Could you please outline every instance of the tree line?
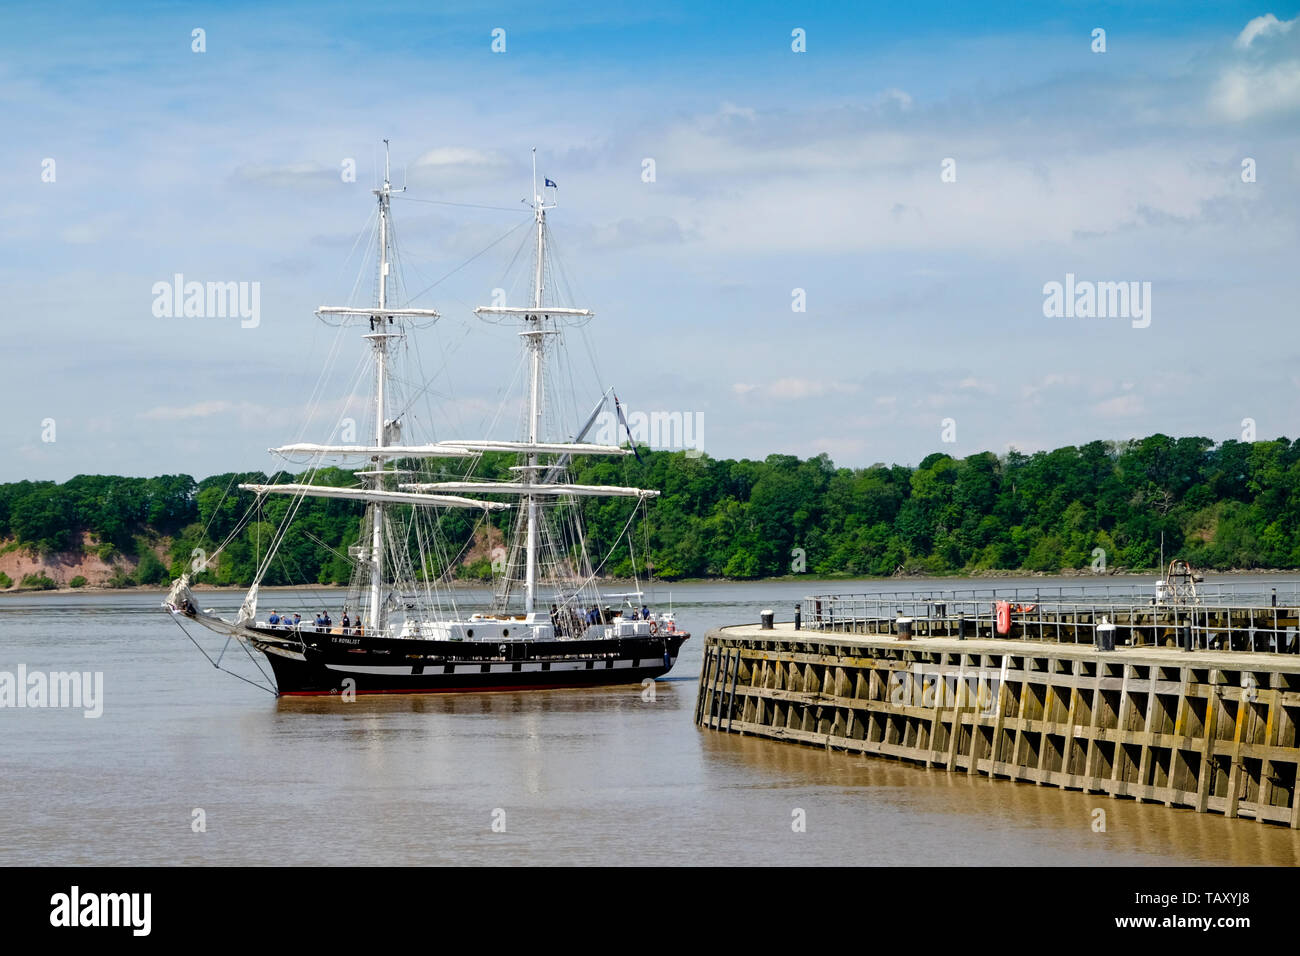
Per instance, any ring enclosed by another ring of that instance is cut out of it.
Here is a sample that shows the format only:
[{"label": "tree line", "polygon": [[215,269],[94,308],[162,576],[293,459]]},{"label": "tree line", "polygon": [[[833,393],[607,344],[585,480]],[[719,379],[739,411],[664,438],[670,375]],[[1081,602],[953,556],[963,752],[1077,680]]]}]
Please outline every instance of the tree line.
[{"label": "tree line", "polygon": [[[760,461],[641,449],[637,457],[576,460],[570,469],[575,483],[632,485],[659,490],[629,543],[619,538],[636,503],[625,498],[581,498],[589,552],[615,577],[649,573],[663,579],[722,577],[744,579],[804,572],[820,575],[884,576],[899,572],[939,574],[991,570],[1154,569],[1162,550],[1206,569],[1300,567],[1300,441],[1215,442],[1205,438],[1173,438],[1159,434],[1132,441],[1099,441],[1030,454],[930,455],[915,467],[879,464],[864,468],[836,467],[825,454],[805,460],[775,453]],[[236,529],[255,499],[236,485],[296,480],[297,475],[252,472],[217,475],[197,481],[183,474],[144,478],[81,475],[63,483],[24,481],[0,485],[0,539],[38,553],[96,550],[107,561],[123,559],[118,583],[159,584],[187,569],[197,548],[209,554]],[[352,571],[346,548],[358,539],[363,507],[349,500],[304,500],[266,584],[346,583]],[[204,580],[215,584],[248,585],[267,543],[293,503],[289,497],[269,496],[254,519],[244,524]],[[469,543],[479,516],[451,510],[437,517],[452,556]],[[476,477],[511,478],[512,455],[487,454],[475,466]],[[451,568],[427,567],[425,573],[490,578],[490,563],[483,557]],[[348,471],[324,468],[312,481],[353,486],[358,480]],[[495,534],[508,531],[510,512],[491,517]],[[168,543],[165,562],[154,555],[161,543]]]}]

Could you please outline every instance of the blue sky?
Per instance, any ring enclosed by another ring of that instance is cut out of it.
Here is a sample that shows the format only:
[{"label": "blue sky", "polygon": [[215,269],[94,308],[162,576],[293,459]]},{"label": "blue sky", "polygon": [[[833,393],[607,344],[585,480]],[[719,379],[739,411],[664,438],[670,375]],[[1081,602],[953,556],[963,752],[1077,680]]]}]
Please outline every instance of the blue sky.
[{"label": "blue sky", "polygon": [[[1,15],[0,96],[9,134],[0,145],[0,293],[6,310],[2,480],[269,468],[268,445],[324,438],[345,403],[353,353],[316,387],[339,336],[312,316],[315,305],[348,301],[360,266],[352,244],[365,224],[383,136],[410,197],[514,208],[527,189],[529,147],[561,189],[551,226],[580,300],[598,313],[586,340],[630,408],[704,414],[706,451],[724,457],[828,453],[842,465],[918,461],[932,451],[1028,450],[1160,432],[1238,439],[1249,417],[1262,437],[1297,434],[1297,225],[1300,221],[1300,32],[1296,7],[1255,4],[637,4],[238,5],[70,5]],[[430,422],[444,438],[489,428],[516,361],[514,341],[468,315],[502,283],[513,240],[475,260],[414,303],[446,315],[420,338],[421,361],[436,373]],[[520,213],[395,201],[408,289],[425,288],[517,223]],[[151,286],[179,272],[193,280],[260,282],[261,322],[153,316]],[[1070,273],[1089,281],[1151,282],[1152,321],[1044,317],[1043,286]],[[491,53],[491,30],[506,30],[506,53]],[[206,53],[191,52],[191,29],[206,30]],[[807,53],[791,52],[793,28],[806,30]],[[807,311],[791,312],[792,289],[806,290]],[[343,159],[356,159],[357,182],[338,176]],[[643,158],[656,160],[656,182],[641,182]],[[956,182],[941,182],[943,159],[956,159]],[[1090,50],[1095,27],[1106,30],[1106,53]],[[1256,161],[1256,182],[1241,181],[1245,157]],[[55,182],[41,181],[44,159],[56,161]],[[45,419],[56,422],[56,441],[41,441]]]}]

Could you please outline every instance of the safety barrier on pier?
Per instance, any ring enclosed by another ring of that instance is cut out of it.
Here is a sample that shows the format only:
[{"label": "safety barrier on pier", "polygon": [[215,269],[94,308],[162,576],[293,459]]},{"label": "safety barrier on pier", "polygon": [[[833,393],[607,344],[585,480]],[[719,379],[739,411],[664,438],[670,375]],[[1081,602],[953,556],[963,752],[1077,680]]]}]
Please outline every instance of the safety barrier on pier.
[{"label": "safety barrier on pier", "polygon": [[[901,592],[882,594],[821,595],[805,598],[800,608],[801,626],[808,630],[890,636],[905,628],[916,638],[1002,639],[1097,645],[1099,627],[1110,624],[1117,647],[1165,646],[1193,650],[1214,650],[1300,654],[1300,609],[1295,602],[1250,604],[1133,602],[1120,595],[1089,594],[1079,597],[1042,599],[1038,592],[1023,589],[992,590],[975,598],[935,592]],[[999,630],[999,605],[1004,605],[1006,632]]]},{"label": "safety barrier on pier", "polygon": [[[843,622],[817,630],[751,625],[718,629],[707,634],[694,720],[700,727],[906,760],[933,767],[1158,803],[1300,828],[1297,774],[1300,763],[1300,657],[1271,651],[1191,649],[1137,643],[1111,651],[1093,649],[1088,641],[1010,640],[971,635],[966,638],[926,636],[923,628],[901,641],[897,635],[837,632]],[[1124,624],[1138,634],[1153,626],[1140,616]],[[929,620],[951,621],[947,614]]]},{"label": "safety barrier on pier", "polygon": [[[1151,604],[1157,587],[1149,582],[1109,582],[1104,578],[1098,579],[1086,577],[1077,579],[1078,583],[1055,583],[1004,585],[992,584],[962,588],[903,588],[854,594],[833,594],[820,596],[850,602],[859,599],[898,599],[918,601],[991,601],[1006,600],[1018,603],[1047,603]],[[1195,603],[1238,606],[1300,605],[1300,580],[1279,578],[1272,580],[1198,582],[1194,585]]]}]

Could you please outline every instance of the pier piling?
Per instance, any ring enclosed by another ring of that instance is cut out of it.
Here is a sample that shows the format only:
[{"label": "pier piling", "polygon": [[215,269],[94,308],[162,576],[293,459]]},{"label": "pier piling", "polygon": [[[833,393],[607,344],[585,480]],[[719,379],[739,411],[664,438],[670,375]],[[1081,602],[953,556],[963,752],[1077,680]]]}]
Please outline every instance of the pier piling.
[{"label": "pier piling", "polygon": [[878,612],[853,614],[822,597],[810,600],[802,629],[786,623],[724,627],[706,635],[695,722],[703,728],[898,759],[944,770],[1015,780],[1300,828],[1297,780],[1300,763],[1300,656],[1297,652],[1295,608],[1040,607],[1018,613],[1010,638],[995,637],[997,618],[991,604],[982,616],[948,602],[926,615],[899,616],[897,600]]}]

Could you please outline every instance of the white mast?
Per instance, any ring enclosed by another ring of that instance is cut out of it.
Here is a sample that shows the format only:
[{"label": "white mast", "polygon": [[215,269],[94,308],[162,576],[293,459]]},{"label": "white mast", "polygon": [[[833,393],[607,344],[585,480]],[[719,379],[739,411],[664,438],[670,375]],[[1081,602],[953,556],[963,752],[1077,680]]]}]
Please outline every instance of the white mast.
[{"label": "white mast", "polygon": [[[399,434],[387,430],[393,423],[386,422],[388,340],[405,337],[394,323],[397,318],[430,321],[439,318],[437,310],[388,306],[387,280],[390,274],[390,196],[405,189],[391,189],[388,150],[389,141],[385,139],[385,176],[381,187],[371,190],[379,202],[379,259],[377,305],[366,307],[319,306],[317,316],[369,320],[370,334],[363,336],[370,341],[375,357],[375,444],[340,444],[294,443],[270,449],[272,453],[282,455],[361,457],[370,459],[371,468],[355,474],[371,479],[367,489],[341,489],[308,485],[284,485],[274,488],[258,485],[244,486],[258,493],[289,493],[323,497],[347,498],[368,503],[373,522],[368,560],[371,573],[367,627],[374,630],[383,625],[384,508],[388,504],[435,505],[453,507],[485,507],[468,499],[455,500],[453,496],[416,495],[386,491],[383,484],[391,472],[385,471],[385,463],[396,458],[471,457],[478,453],[446,443],[403,445]],[[254,593],[275,552],[271,549],[261,565],[250,594]],[[358,625],[362,619],[358,608]]]},{"label": "white mast", "polygon": [[[373,522],[371,541],[371,577],[367,627],[367,633],[378,631],[382,623],[383,579],[383,530],[384,504],[376,500],[371,506]],[[385,444],[385,381],[388,338],[399,337],[401,333],[390,333],[387,327],[393,320],[380,314],[370,318],[372,333],[365,337],[371,340],[375,354],[376,376],[376,446],[381,449]],[[378,309],[381,314],[387,305],[386,283],[390,268],[388,257],[389,206],[392,189],[390,184],[388,140],[384,139],[386,153],[385,162],[385,174],[382,187],[372,190],[379,202],[379,248]],[[382,452],[374,457],[373,471],[383,472],[386,459]],[[376,474],[373,478],[375,491],[383,488],[383,476]]]},{"label": "white mast", "polygon": [[[537,233],[537,255],[532,306],[535,311],[526,317],[524,335],[531,350],[530,408],[528,438],[529,444],[536,445],[541,437],[542,391],[542,364],[545,331],[542,327],[541,311],[544,290],[545,230],[545,211],[555,205],[545,203],[536,188],[536,147],[532,148],[533,176],[532,207],[534,211]],[[537,504],[535,496],[529,495],[527,499],[527,527],[525,593],[525,614],[531,614],[535,607],[537,560]],[[534,470],[538,464],[537,453],[531,452],[528,456],[528,466]]]}]

